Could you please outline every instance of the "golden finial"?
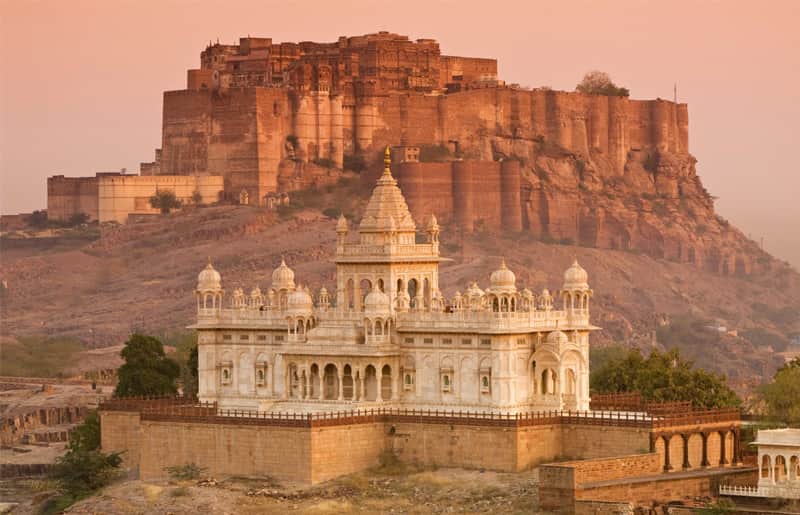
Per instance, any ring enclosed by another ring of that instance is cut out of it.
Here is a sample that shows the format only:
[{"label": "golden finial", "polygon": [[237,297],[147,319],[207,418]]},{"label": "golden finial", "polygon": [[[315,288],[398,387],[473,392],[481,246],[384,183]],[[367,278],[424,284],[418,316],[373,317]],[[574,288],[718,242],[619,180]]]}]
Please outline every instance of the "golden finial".
[{"label": "golden finial", "polygon": [[391,163],[391,154],[390,147],[387,145],[385,149],[384,158],[384,164],[385,166],[384,171],[384,175],[391,175],[391,171],[390,167]]}]

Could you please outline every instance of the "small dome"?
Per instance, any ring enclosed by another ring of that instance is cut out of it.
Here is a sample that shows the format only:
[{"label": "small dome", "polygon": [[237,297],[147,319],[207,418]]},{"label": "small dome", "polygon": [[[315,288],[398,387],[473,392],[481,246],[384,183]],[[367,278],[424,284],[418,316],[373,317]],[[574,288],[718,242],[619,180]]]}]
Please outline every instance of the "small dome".
[{"label": "small dome", "polygon": [[294,278],[294,272],[286,264],[284,259],[282,259],[280,266],[273,271],[272,278],[272,288],[276,290],[285,289],[292,289],[295,287]]},{"label": "small dome", "polygon": [[529,298],[533,297],[533,293],[530,289],[526,288],[524,288],[521,293],[524,298]]},{"label": "small dome", "polygon": [[198,278],[197,290],[202,291],[207,291],[211,290],[214,291],[222,289],[221,282],[221,275],[214,268],[210,262],[209,262],[205,268],[199,273]]},{"label": "small dome", "polygon": [[257,286],[251,291],[250,296],[254,298],[259,297],[263,294],[262,293],[259,287]]},{"label": "small dome", "polygon": [[490,278],[491,290],[495,292],[501,291],[505,291],[507,292],[516,290],[515,284],[516,278],[514,273],[506,267],[504,259],[501,263],[500,268],[492,273]]},{"label": "small dome", "polygon": [[437,220],[434,214],[431,214],[431,215],[428,221],[427,228],[428,231],[434,231],[439,229],[438,221]]},{"label": "small dome", "polygon": [[481,297],[484,295],[484,291],[479,287],[476,281],[473,281],[468,287],[465,293],[465,296],[471,298],[477,297]]},{"label": "small dome", "polygon": [[569,340],[566,334],[561,331],[553,331],[548,334],[545,341],[550,344],[557,344],[568,343]]},{"label": "small dome", "polygon": [[320,295],[326,295],[328,294],[328,290],[323,286],[320,290]]},{"label": "small dome", "polygon": [[551,295],[548,289],[546,288],[544,288],[542,292],[542,297],[545,298],[551,298]]},{"label": "small dome", "polygon": [[337,233],[344,233],[348,232],[348,224],[347,220],[342,213],[340,216],[337,223]]},{"label": "small dome", "polygon": [[389,312],[391,307],[391,301],[388,295],[382,291],[375,285],[370,293],[367,294],[364,300],[365,313],[378,314],[385,314]]},{"label": "small dome", "polygon": [[581,267],[576,259],[570,267],[564,272],[564,282],[563,289],[568,290],[584,290],[589,289],[588,280],[588,273]]},{"label": "small dome", "polygon": [[310,314],[313,309],[313,300],[307,289],[299,287],[288,295],[287,300],[287,310],[296,314]]}]

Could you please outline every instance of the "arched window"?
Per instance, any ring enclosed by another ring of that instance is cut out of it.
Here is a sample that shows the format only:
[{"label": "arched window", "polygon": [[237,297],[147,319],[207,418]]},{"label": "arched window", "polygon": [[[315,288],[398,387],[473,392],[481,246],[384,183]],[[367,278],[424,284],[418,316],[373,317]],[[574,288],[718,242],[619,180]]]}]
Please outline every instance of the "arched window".
[{"label": "arched window", "polygon": [[418,283],[416,279],[411,279],[408,283],[408,292],[410,299],[411,307],[417,307],[416,302],[416,298],[418,290]]}]

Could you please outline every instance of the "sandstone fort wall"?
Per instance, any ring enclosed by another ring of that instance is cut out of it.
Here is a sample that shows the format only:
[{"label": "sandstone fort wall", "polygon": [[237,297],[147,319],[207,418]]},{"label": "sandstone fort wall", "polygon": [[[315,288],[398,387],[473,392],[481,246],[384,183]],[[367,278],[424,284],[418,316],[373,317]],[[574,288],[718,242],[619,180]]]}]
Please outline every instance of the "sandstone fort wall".
[{"label": "sandstone fort wall", "polygon": [[218,201],[223,190],[223,177],[218,175],[166,176],[162,175],[144,176],[121,176],[100,177],[98,188],[99,220],[102,222],[113,221],[124,224],[130,214],[137,214],[158,213],[158,210],[151,207],[149,200],[158,190],[172,190],[178,199],[188,206],[193,203],[193,196],[195,192],[200,194],[201,203],[212,203]]},{"label": "sandstone fort wall", "polygon": [[90,221],[98,220],[99,213],[98,198],[98,191],[99,181],[98,177],[67,177],[60,175],[47,178],[47,211],[49,219],[67,221],[74,215],[83,214],[88,215]]}]

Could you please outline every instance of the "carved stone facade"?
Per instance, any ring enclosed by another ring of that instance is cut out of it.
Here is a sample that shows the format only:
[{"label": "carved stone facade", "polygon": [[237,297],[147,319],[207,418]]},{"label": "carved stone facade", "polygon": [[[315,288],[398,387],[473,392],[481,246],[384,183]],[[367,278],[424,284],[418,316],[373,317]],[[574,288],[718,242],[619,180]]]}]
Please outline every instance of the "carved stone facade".
[{"label": "carved stone facade", "polygon": [[546,289],[538,295],[526,289],[517,290],[514,273],[503,264],[491,275],[489,287],[484,291],[474,282],[448,299],[439,289],[439,237],[439,225],[432,215],[426,224],[423,243],[417,243],[417,228],[397,183],[391,174],[388,148],[383,172],[373,192],[355,236],[351,237],[347,220],[341,217],[337,226],[337,283],[333,295],[323,287],[314,298],[308,288],[296,284],[293,271],[283,262],[273,273],[271,287],[265,294],[257,286],[248,295],[240,288],[225,296],[220,275],[210,264],[198,276],[197,296],[199,357],[199,396],[202,401],[217,402],[220,407],[280,411],[324,411],[380,406],[512,413],[551,409],[589,409],[589,333],[597,328],[589,323],[589,300],[592,294],[585,271],[576,261],[566,272],[561,293],[562,309],[554,309],[554,299]]}]

